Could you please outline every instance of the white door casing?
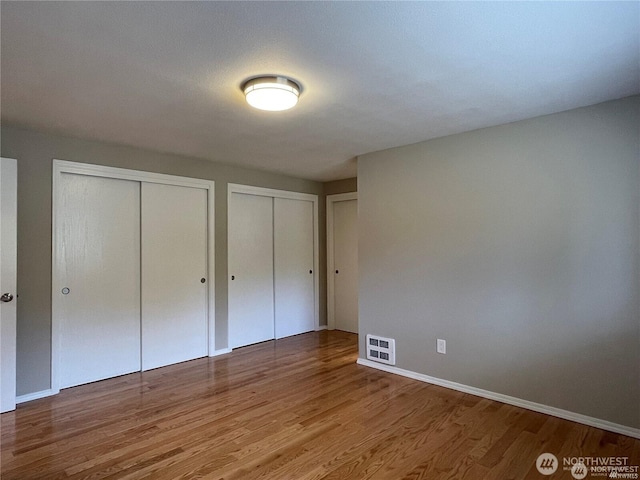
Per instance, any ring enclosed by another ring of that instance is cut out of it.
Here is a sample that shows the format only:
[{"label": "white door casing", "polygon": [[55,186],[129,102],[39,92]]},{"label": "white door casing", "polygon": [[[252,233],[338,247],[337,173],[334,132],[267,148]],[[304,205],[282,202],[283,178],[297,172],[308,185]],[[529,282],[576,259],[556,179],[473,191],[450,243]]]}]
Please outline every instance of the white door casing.
[{"label": "white door casing", "polygon": [[58,244],[59,250],[56,254],[58,279],[54,293],[60,296],[60,387],[65,388],[140,370],[140,184],[133,181],[64,173],[60,180],[59,228],[64,232],[63,241]]},{"label": "white door casing", "polygon": [[311,201],[278,198],[274,198],[274,249],[275,281],[275,338],[281,338],[315,330],[314,317],[314,287],[313,264],[314,257],[313,246],[314,227],[313,222],[313,205]]},{"label": "white door casing", "polygon": [[208,351],[207,334],[207,189],[143,182],[141,202],[141,246],[141,286],[142,371],[206,356]]},{"label": "white door casing", "polygon": [[228,232],[229,238],[228,246],[229,296],[229,347],[234,348],[275,338],[274,337],[273,219],[273,201],[270,197],[233,193],[229,200]]},{"label": "white door casing", "polygon": [[358,333],[358,260],[357,245],[358,241],[357,228],[357,193],[351,193],[329,196],[327,197],[328,269],[328,327],[351,332]]},{"label": "white door casing", "polygon": [[17,269],[17,160],[2,158],[0,162],[0,295],[4,296],[0,304],[0,413],[14,410],[16,405],[16,347]]}]

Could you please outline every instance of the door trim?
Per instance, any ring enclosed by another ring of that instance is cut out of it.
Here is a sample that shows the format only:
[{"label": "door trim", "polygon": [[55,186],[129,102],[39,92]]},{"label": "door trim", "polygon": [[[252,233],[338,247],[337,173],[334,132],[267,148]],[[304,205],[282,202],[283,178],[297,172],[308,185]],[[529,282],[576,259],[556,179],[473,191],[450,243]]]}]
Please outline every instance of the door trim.
[{"label": "door trim", "polygon": [[56,255],[57,247],[62,238],[57,224],[60,191],[59,184],[60,178],[63,173],[101,177],[151,183],[155,183],[198,188],[207,190],[207,245],[208,305],[207,309],[208,337],[208,356],[216,356],[215,345],[215,210],[215,181],[201,179],[97,165],[54,159],[53,164],[52,187],[52,310],[51,373],[51,394],[57,394],[60,390],[59,376],[60,356],[60,323],[57,319],[60,308],[58,290]]},{"label": "door trim", "polygon": [[327,328],[331,330],[335,329],[335,279],[331,272],[335,270],[334,245],[333,239],[334,235],[334,203],[344,201],[357,200],[358,196],[357,192],[350,192],[341,194],[327,195],[326,200],[326,211],[327,251]]},{"label": "door trim", "polygon": [[[313,224],[314,232],[313,236],[314,260],[313,273],[314,285],[314,323],[316,331],[321,329],[319,322],[319,232],[318,209],[318,195],[266,188],[239,184],[229,183],[227,186],[227,217],[229,213],[229,207],[231,203],[231,194],[237,193],[278,198],[309,201],[313,203]],[[227,272],[227,301],[229,301],[228,295],[229,289],[229,272]],[[227,228],[227,245],[229,245],[229,228]],[[227,337],[227,345],[229,345],[229,340]]]}]

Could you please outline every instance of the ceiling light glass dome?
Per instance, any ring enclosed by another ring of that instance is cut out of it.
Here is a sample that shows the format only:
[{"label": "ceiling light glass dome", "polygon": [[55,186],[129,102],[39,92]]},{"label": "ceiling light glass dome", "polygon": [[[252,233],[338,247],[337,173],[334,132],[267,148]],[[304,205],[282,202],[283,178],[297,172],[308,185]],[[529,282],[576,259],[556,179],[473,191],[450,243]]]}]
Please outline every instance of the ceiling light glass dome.
[{"label": "ceiling light glass dome", "polygon": [[263,110],[272,111],[280,111],[289,109],[293,107],[297,104],[300,93],[300,86],[295,82],[285,77],[279,76],[265,76],[251,79],[244,83],[242,87],[246,100],[252,107]]}]

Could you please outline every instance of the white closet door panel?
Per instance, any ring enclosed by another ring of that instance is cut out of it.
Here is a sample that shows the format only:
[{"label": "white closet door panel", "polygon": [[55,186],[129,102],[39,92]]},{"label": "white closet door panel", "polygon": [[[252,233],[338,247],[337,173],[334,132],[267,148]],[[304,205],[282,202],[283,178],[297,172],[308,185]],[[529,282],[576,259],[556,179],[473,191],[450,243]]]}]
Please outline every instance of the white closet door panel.
[{"label": "white closet door panel", "polygon": [[230,198],[228,225],[229,238],[228,253],[229,293],[229,347],[234,348],[267,340],[274,339],[273,228],[273,199],[268,197],[236,193],[231,193]]},{"label": "white closet door panel", "polygon": [[17,160],[1,158],[0,163],[0,295],[4,295],[0,305],[0,413],[14,410],[16,405],[16,317],[17,295],[16,284],[17,267]]},{"label": "white closet door panel", "polygon": [[207,355],[207,284],[200,281],[203,277],[207,282],[207,191],[202,189],[160,184],[142,183],[142,369],[145,370],[201,357]]},{"label": "white closet door panel", "polygon": [[334,305],[335,329],[358,333],[358,251],[357,246],[358,242],[357,229],[357,200],[335,201],[333,214],[334,222],[334,283],[335,301]]},{"label": "white closet door panel", "polygon": [[207,356],[207,285],[200,280],[207,279],[207,191],[202,189],[151,183],[142,183],[142,331],[142,369],[146,370],[197,358]]},{"label": "white closet door panel", "polygon": [[314,277],[313,273],[314,249],[313,203],[308,201],[274,198],[274,252],[275,274],[275,337],[280,338],[311,331],[315,329],[314,312]]},{"label": "white closet door panel", "polygon": [[[140,370],[140,183],[130,181],[63,173],[60,178],[61,202],[57,211],[61,234],[56,255],[58,278],[55,294],[61,296],[60,355],[60,385],[64,388]],[[62,293],[62,288],[69,288],[66,295]]]}]

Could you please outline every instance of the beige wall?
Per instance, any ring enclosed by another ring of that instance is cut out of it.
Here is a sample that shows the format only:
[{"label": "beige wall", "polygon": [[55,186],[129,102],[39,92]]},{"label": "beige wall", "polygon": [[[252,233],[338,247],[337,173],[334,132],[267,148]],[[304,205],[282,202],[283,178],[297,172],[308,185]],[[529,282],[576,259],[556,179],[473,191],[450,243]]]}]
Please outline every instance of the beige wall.
[{"label": "beige wall", "polygon": [[[640,97],[635,97],[365,155],[358,158],[360,323],[361,342],[367,332],[396,338],[397,367],[640,429]],[[436,354],[436,338],[447,340],[447,355]]]},{"label": "beige wall", "polygon": [[323,192],[325,196],[328,195],[339,194],[344,193],[357,192],[357,177],[352,177],[354,178],[350,178],[324,183],[324,187]]},{"label": "beige wall", "polygon": [[18,395],[50,389],[51,326],[51,207],[52,159],[58,159],[214,180],[216,184],[215,196],[216,334],[216,348],[226,348],[227,323],[227,183],[238,183],[319,195],[320,273],[320,324],[326,324],[326,287],[325,228],[323,184],[264,172],[234,167],[198,159],[158,153],[127,147],[69,138],[3,126],[1,132],[1,153],[3,157],[16,158],[18,162],[18,327],[17,363]]}]

